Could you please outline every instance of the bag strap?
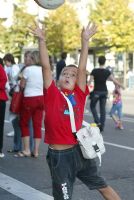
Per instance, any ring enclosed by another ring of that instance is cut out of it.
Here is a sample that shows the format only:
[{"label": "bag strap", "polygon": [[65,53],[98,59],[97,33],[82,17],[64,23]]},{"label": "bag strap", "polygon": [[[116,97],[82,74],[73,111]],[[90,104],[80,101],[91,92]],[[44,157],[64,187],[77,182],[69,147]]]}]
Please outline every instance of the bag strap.
[{"label": "bag strap", "polygon": [[71,103],[69,99],[67,98],[63,92],[61,92],[61,93],[66,100],[67,102],[70,114],[69,113],[71,125],[72,132],[75,136],[76,138],[76,131],[77,133],[76,128],[75,121],[73,108]]},{"label": "bag strap", "polygon": [[[65,95],[62,91],[61,93],[66,100],[67,102],[70,114],[70,119],[72,131],[73,135],[74,133],[76,137],[76,131],[77,133],[76,128],[75,121],[73,107],[70,101]],[[90,124],[87,122],[83,120],[82,125],[86,127],[90,127]]]}]

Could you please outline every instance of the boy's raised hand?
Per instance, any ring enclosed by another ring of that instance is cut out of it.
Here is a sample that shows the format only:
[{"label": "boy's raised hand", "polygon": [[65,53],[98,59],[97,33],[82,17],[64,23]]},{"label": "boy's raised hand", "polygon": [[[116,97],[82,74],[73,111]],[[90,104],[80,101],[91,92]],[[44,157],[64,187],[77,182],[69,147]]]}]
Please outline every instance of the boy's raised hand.
[{"label": "boy's raised hand", "polygon": [[36,21],[35,23],[35,28],[31,28],[31,33],[35,36],[42,40],[45,40],[45,31],[43,26],[41,29],[39,25]]},{"label": "boy's raised hand", "polygon": [[89,40],[97,31],[97,26],[93,23],[89,22],[86,28],[83,28],[81,35],[83,41],[89,41]]}]

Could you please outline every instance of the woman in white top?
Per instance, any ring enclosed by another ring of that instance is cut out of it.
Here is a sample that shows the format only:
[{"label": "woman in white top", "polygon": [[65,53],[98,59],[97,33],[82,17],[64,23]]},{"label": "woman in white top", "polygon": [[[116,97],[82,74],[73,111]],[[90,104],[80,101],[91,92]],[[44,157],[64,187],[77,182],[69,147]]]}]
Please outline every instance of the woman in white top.
[{"label": "woman in white top", "polygon": [[20,87],[25,90],[24,91],[24,96],[22,106],[22,110],[20,116],[20,124],[22,133],[22,137],[24,145],[24,151],[22,152],[24,156],[30,156],[31,154],[29,146],[29,134],[30,136],[28,124],[30,119],[32,118],[33,125],[34,139],[35,143],[34,144],[34,152],[32,153],[34,157],[38,157],[39,146],[41,138],[41,130],[43,114],[44,107],[43,90],[43,84],[42,67],[40,66],[39,57],[39,52],[37,51],[28,51],[25,53],[24,60],[26,68],[23,70],[22,79],[21,77]]}]

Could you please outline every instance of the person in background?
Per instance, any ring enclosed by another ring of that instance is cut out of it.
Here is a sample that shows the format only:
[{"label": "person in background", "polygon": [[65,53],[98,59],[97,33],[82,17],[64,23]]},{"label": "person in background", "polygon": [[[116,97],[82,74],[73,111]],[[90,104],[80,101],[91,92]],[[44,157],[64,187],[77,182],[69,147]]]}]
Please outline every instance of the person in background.
[{"label": "person in background", "polygon": [[59,79],[60,74],[62,70],[66,65],[65,59],[66,61],[67,53],[66,52],[62,52],[61,55],[61,59],[57,62],[56,69],[56,81],[60,80]]},{"label": "person in background", "polygon": [[17,84],[17,80],[18,76],[20,70],[19,65],[18,66],[15,62],[14,56],[12,54],[8,53],[3,57],[4,64],[6,65],[6,66],[8,70],[7,69],[7,73],[8,77],[11,90],[9,91],[12,91],[8,94],[13,95],[10,93],[13,93],[13,91],[15,88]]},{"label": "person in background", "polygon": [[76,177],[80,179],[89,189],[97,189],[105,200],[120,200],[120,198],[117,194],[111,187],[107,185],[103,178],[98,173],[97,169],[97,165],[95,159],[84,159],[81,152],[80,147],[76,138],[73,134],[71,129],[70,116],[67,103],[65,99],[61,93],[61,91],[68,97],[73,106],[76,126],[76,129],[79,130],[82,126],[84,108],[86,97],[89,93],[89,91],[86,82],[86,67],[89,47],[88,47],[90,38],[96,33],[97,29],[96,25],[89,23],[86,28],[83,28],[81,35],[81,53],[78,67],[72,64],[63,68],[60,75],[59,80],[59,87],[56,86],[54,81],[52,75],[46,44],[46,40],[44,31],[37,24],[35,29],[32,30],[32,33],[38,38],[39,44],[40,57],[43,71],[44,82],[44,86],[45,124],[45,141],[48,145],[47,160],[51,174],[54,200],[64,200],[66,199],[71,200],[72,198],[73,187]]},{"label": "person in background", "polygon": [[[22,138],[24,146],[24,150],[21,152],[22,156],[23,156],[27,157],[32,155],[33,156],[37,158],[39,154],[39,147],[41,139],[41,129],[43,116],[44,106],[43,87],[43,83],[42,68],[40,64],[39,52],[37,51],[27,51],[24,56],[25,69],[23,70],[22,77],[20,83],[20,88],[25,90],[24,91],[24,95],[22,103],[22,109],[20,115],[20,125],[22,134]],[[29,128],[28,126],[30,119],[32,119],[33,126],[34,144],[34,149],[32,153],[30,150],[29,144],[30,134]]]},{"label": "person in background", "polygon": [[8,99],[8,97],[6,91],[6,85],[8,78],[7,80],[7,76],[3,66],[3,61],[1,57],[0,60],[0,158],[3,158],[5,156],[3,152],[2,153],[3,148],[3,144],[4,128],[4,124],[5,114],[6,106],[6,102]]},{"label": "person in background", "polygon": [[[21,70],[18,64],[15,63],[14,56],[12,54],[8,53],[4,56],[3,60],[5,64],[6,65],[8,70],[6,71],[9,73],[7,73],[9,81],[9,82],[11,89],[12,92],[9,94],[13,95],[13,93],[19,84],[18,77],[20,73]],[[22,146],[21,131],[19,123],[20,116],[10,112],[10,119],[11,119],[14,132],[13,137],[13,148],[6,151],[9,153],[15,153],[16,158],[17,157],[19,156],[21,151],[22,151]],[[32,131],[32,122],[28,124],[31,128],[31,148],[33,148]]]},{"label": "person in background", "polygon": [[119,130],[123,130],[124,129],[121,118],[122,118],[122,104],[121,91],[120,87],[116,86],[115,85],[115,90],[113,92],[113,103],[110,113],[110,115],[115,123],[115,127],[121,129]]},{"label": "person in background", "polygon": [[[93,90],[90,94],[90,107],[94,120],[94,121],[98,126],[99,127],[101,132],[105,131],[104,130],[106,116],[106,112],[105,107],[106,109],[106,103],[108,92],[106,82],[108,80],[113,81],[114,84],[119,86],[120,87],[124,88],[114,77],[108,69],[105,69],[105,64],[106,60],[105,56],[100,56],[98,59],[99,64],[99,68],[97,68],[93,69],[90,76],[90,81],[89,79],[88,85],[90,85],[93,80],[94,82],[94,88]],[[100,114],[100,118],[99,116],[96,109],[97,102],[99,102]]]},{"label": "person in background", "polygon": [[[14,90],[17,85],[17,80],[20,69],[18,65],[15,62],[14,56],[11,53],[7,53],[3,58],[4,63],[7,68],[7,74],[9,82],[10,88],[10,98],[11,96],[12,95]],[[15,115],[11,121],[12,121],[12,125],[14,130],[13,135],[9,135],[14,137],[14,146],[12,150],[8,150],[8,152],[13,152],[15,153],[21,150],[21,144],[20,137],[19,137],[21,134],[19,124],[19,119],[18,115]],[[10,117],[12,116],[11,114]]]}]

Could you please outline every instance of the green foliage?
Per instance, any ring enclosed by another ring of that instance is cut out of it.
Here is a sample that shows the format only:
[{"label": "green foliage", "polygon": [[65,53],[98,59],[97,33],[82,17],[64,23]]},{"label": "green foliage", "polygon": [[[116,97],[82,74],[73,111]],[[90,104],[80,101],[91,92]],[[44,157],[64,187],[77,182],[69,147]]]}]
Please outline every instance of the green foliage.
[{"label": "green foliage", "polygon": [[3,53],[3,45],[4,37],[6,30],[6,29],[3,24],[4,20],[5,19],[0,19],[0,34],[1,32],[0,39],[0,52]]},{"label": "green foliage", "polygon": [[[47,45],[49,50],[49,54],[52,55],[59,55],[62,51],[66,51],[68,52],[73,51],[78,48],[80,47],[80,23],[78,19],[78,17],[75,10],[68,4],[64,4],[64,5],[58,8],[59,9],[51,10],[49,12],[48,17],[45,17],[42,23],[44,23],[47,30],[46,33],[47,41]],[[25,46],[29,46],[29,44],[33,44],[36,43],[37,45],[37,39],[36,39],[32,36],[29,35],[29,30],[28,26],[32,26],[34,23],[36,16],[30,15],[32,14],[27,13],[26,8],[26,4],[25,4],[27,0],[15,0],[13,18],[13,23],[10,28],[5,28],[2,26],[2,22],[0,20],[0,30],[2,30],[2,37],[0,37],[0,46],[4,54],[5,53],[9,52],[19,59],[22,57],[21,56],[22,48]]]},{"label": "green foliage", "polygon": [[22,48],[30,42],[31,38],[34,39],[30,36],[29,35],[29,30],[28,25],[32,25],[34,23],[35,17],[36,16],[31,15],[26,12],[25,13],[24,4],[22,7],[16,6],[14,6],[13,20],[13,24],[11,27],[7,28],[3,36],[3,40],[4,42],[2,46],[3,46],[3,50],[5,53],[9,52],[13,54],[14,54],[14,56],[20,59],[21,55]]},{"label": "green foliage", "polygon": [[64,4],[64,5],[53,11],[51,11],[50,10],[49,15],[47,18],[46,17],[44,22],[47,30],[46,33],[47,40],[47,44],[50,54],[56,55],[64,51],[70,52],[76,49],[80,46],[80,23],[77,16],[76,11],[69,5],[68,4]]},{"label": "green foliage", "polygon": [[129,4],[129,0],[98,0],[96,5],[96,9],[95,10],[91,9],[91,20],[95,21],[98,26],[98,32],[95,37],[95,42],[97,46],[108,46],[113,49],[111,50],[123,52],[124,51],[130,51],[134,50],[134,39],[133,35],[134,31],[134,12],[132,12],[128,6]]}]

